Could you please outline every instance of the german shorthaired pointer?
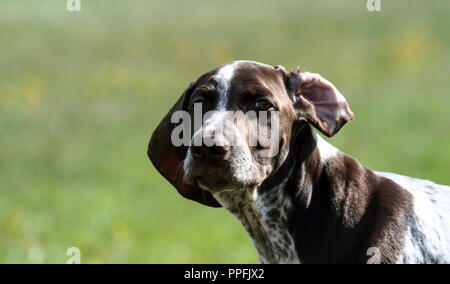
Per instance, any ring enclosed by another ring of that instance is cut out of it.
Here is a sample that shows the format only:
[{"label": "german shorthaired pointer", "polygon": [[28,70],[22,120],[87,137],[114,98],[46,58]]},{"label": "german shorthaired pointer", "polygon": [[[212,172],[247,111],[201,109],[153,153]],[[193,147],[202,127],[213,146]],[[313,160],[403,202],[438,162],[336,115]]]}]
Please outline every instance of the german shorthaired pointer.
[{"label": "german shorthaired pointer", "polygon": [[[362,166],[353,158],[339,151],[316,134],[312,127],[329,137],[337,133],[345,123],[355,118],[347,102],[334,85],[319,75],[298,70],[287,71],[281,66],[274,67],[251,61],[235,61],[218,67],[204,74],[187,88],[153,133],[147,152],[155,167],[184,197],[212,207],[223,206],[239,219],[252,239],[261,263],[450,263],[450,187],[426,181],[389,173],[374,172]],[[268,157],[259,154],[268,146],[250,146],[244,139],[249,136],[249,127],[238,127],[234,120],[227,129],[238,136],[237,146],[228,146],[226,135],[219,132],[211,134],[218,124],[228,119],[226,113],[237,110],[246,111],[253,110],[279,113],[279,132],[275,155]],[[216,110],[215,114],[203,121],[198,129],[190,128],[192,139],[189,145],[174,146],[170,139],[175,126],[172,115],[181,109],[193,116],[196,103],[202,105],[202,112]],[[220,136],[225,143],[208,146],[193,144],[197,136]]]}]

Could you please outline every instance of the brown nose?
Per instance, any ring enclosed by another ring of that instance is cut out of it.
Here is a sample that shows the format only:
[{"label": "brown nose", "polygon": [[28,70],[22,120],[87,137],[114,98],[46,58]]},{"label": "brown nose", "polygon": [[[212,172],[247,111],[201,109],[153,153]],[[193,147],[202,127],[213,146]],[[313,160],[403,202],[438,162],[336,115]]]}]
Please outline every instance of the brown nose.
[{"label": "brown nose", "polygon": [[227,156],[230,151],[230,147],[226,146],[217,146],[219,145],[208,146],[204,145],[198,146],[191,145],[190,147],[191,155],[196,159],[206,158],[217,159],[223,159]]}]

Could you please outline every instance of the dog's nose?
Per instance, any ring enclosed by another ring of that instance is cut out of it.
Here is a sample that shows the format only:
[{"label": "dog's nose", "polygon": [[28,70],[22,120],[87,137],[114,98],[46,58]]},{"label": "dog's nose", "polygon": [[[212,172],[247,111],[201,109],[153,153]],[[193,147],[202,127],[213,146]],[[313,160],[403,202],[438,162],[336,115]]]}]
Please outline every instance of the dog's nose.
[{"label": "dog's nose", "polygon": [[191,145],[190,149],[191,153],[192,156],[197,159],[204,158],[221,159],[225,158],[230,151],[230,147],[228,146],[222,146],[218,145],[208,146],[204,145],[198,146]]}]

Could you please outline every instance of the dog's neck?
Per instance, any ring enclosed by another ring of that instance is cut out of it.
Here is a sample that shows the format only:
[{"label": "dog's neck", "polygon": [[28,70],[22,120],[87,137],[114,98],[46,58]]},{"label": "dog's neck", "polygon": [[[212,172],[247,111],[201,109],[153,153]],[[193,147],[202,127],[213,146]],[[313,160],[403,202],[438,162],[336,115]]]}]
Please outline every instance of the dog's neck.
[{"label": "dog's neck", "polygon": [[219,192],[214,194],[215,198],[241,222],[252,240],[258,254],[260,263],[299,263],[300,259],[298,255],[292,230],[289,229],[289,217],[293,210],[293,205],[299,201],[304,203],[305,210],[311,200],[312,192],[311,181],[317,178],[320,174],[322,163],[326,161],[326,158],[338,153],[336,149],[322,140],[310,127],[306,126],[296,140],[295,145],[280,168],[275,172],[258,188]]},{"label": "dog's neck", "polygon": [[297,263],[299,262],[295,248],[295,243],[287,228],[288,215],[292,207],[291,199],[287,197],[284,191],[287,180],[284,180],[280,185],[266,192],[260,193],[258,188],[219,192],[214,194],[214,197],[241,222],[249,235],[258,253],[259,263]]},{"label": "dog's neck", "polygon": [[382,262],[394,264],[402,247],[403,238],[412,210],[412,197],[408,192],[393,182],[377,175],[323,140],[307,125],[296,138],[283,165],[266,179],[259,188],[216,193],[215,198],[241,221],[251,238],[258,252],[260,263],[368,263],[368,250],[376,248],[383,252]]}]

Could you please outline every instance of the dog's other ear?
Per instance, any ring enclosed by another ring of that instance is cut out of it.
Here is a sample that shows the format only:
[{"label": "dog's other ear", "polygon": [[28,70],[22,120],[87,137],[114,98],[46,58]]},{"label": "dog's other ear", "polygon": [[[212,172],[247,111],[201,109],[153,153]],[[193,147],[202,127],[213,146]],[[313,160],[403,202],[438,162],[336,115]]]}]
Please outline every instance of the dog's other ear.
[{"label": "dog's other ear", "polygon": [[175,126],[171,121],[172,114],[177,111],[185,110],[184,104],[189,100],[189,98],[195,87],[194,81],[184,92],[175,104],[169,111],[154,131],[150,140],[147,153],[154,166],[177,190],[185,198],[193,200],[205,205],[213,207],[221,207],[221,206],[210,193],[194,186],[189,185],[183,182],[184,171],[182,162],[185,159],[188,147],[182,145],[176,148],[171,142],[171,134]]},{"label": "dog's other ear", "polygon": [[344,97],[333,84],[318,74],[306,72],[301,72],[298,68],[287,73],[286,82],[288,93],[292,100],[299,119],[304,119],[316,128],[329,137],[335,135],[342,127],[346,123],[355,117]]}]

